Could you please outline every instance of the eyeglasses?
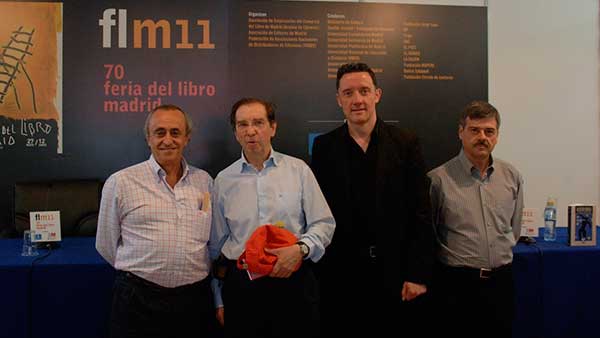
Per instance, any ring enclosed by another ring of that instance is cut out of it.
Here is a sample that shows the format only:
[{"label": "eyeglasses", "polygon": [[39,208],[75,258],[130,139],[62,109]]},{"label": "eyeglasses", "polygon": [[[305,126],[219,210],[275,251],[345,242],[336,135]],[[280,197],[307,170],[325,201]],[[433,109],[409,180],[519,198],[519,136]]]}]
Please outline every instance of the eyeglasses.
[{"label": "eyeglasses", "polygon": [[266,119],[254,119],[256,120],[248,121],[244,120],[236,122],[236,129],[242,131],[244,131],[251,127],[255,127],[256,129],[260,130],[264,129],[267,125],[268,123]]}]

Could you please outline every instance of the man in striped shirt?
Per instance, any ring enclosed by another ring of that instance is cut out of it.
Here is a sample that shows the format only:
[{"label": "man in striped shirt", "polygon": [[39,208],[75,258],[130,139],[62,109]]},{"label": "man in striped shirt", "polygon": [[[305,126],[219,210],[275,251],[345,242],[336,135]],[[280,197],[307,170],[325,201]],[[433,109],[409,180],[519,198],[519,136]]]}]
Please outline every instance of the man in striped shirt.
[{"label": "man in striped shirt", "polygon": [[209,263],[207,247],[211,224],[210,193],[213,179],[204,171],[188,165],[181,154],[190,140],[192,125],[189,116],[175,105],[163,105],[154,109],[147,117],[144,132],[152,154],[148,160],[119,171],[108,178],[104,186],[101,201],[96,244],[97,250],[117,271],[113,294],[110,324],[110,337],[183,337],[193,332],[199,337],[208,337],[215,325],[209,279]]},{"label": "man in striped shirt", "polygon": [[449,337],[511,337],[514,311],[514,295],[511,264],[513,257],[512,249],[520,233],[523,204],[523,179],[519,172],[510,164],[492,156],[492,151],[498,140],[500,121],[500,114],[491,104],[481,101],[475,101],[466,106],[460,117],[458,132],[463,147],[458,155],[428,174],[432,181],[430,194],[432,203],[433,221],[438,244],[437,253],[438,263],[435,270],[432,292],[440,311],[439,319],[444,323]]}]

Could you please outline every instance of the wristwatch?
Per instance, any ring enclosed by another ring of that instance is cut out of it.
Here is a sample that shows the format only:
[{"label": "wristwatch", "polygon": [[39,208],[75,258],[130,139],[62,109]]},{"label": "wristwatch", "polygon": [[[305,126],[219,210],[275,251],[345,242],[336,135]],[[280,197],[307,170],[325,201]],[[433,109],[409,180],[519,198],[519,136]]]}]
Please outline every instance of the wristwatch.
[{"label": "wristwatch", "polygon": [[296,244],[300,247],[300,251],[302,255],[303,258],[306,258],[308,255],[310,251],[310,250],[309,246],[305,243],[301,241],[298,241]]}]

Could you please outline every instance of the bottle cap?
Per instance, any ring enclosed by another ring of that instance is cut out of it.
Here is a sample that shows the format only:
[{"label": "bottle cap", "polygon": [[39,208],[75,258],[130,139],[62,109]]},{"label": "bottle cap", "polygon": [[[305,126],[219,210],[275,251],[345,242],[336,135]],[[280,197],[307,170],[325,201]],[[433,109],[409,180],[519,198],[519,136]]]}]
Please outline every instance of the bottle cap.
[{"label": "bottle cap", "polygon": [[556,202],[556,199],[553,197],[548,197],[547,202],[547,206],[555,206]]}]

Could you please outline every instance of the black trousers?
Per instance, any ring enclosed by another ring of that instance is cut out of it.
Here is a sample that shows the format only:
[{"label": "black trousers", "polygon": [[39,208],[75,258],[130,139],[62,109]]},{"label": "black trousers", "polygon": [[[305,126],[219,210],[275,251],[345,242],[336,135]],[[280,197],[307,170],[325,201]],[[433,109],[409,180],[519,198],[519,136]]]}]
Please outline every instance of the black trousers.
[{"label": "black trousers", "polygon": [[321,313],[322,333],[321,337],[325,338],[340,337],[426,337],[430,335],[431,323],[434,319],[431,314],[429,294],[424,294],[411,301],[402,301],[401,294],[402,285],[398,285],[393,288],[385,285],[386,274],[380,260],[354,258],[348,264],[341,262],[331,263],[326,266],[319,266],[318,277],[320,283],[322,299]]},{"label": "black trousers", "polygon": [[246,270],[241,270],[237,268],[234,261],[229,261],[227,272],[223,284],[222,292],[225,311],[225,324],[224,333],[226,338],[241,337],[247,338],[292,337],[304,338],[317,337],[319,332],[319,292],[317,284],[310,262],[304,261],[299,270],[295,272],[288,278],[273,278],[266,276],[250,281]]},{"label": "black trousers", "polygon": [[136,337],[145,338],[154,337],[158,338],[185,337],[192,335],[196,337],[214,337],[216,326],[216,320],[212,293],[210,287],[210,277],[196,283],[175,288],[165,288],[136,276],[128,272],[118,271],[114,285],[109,334],[110,338],[131,338]]},{"label": "black trousers", "polygon": [[512,265],[506,265],[493,272],[482,272],[478,269],[449,267],[438,263],[434,272],[433,295],[436,311],[436,317],[448,337],[474,337],[507,338],[512,337],[512,326],[514,315],[514,291]]}]

